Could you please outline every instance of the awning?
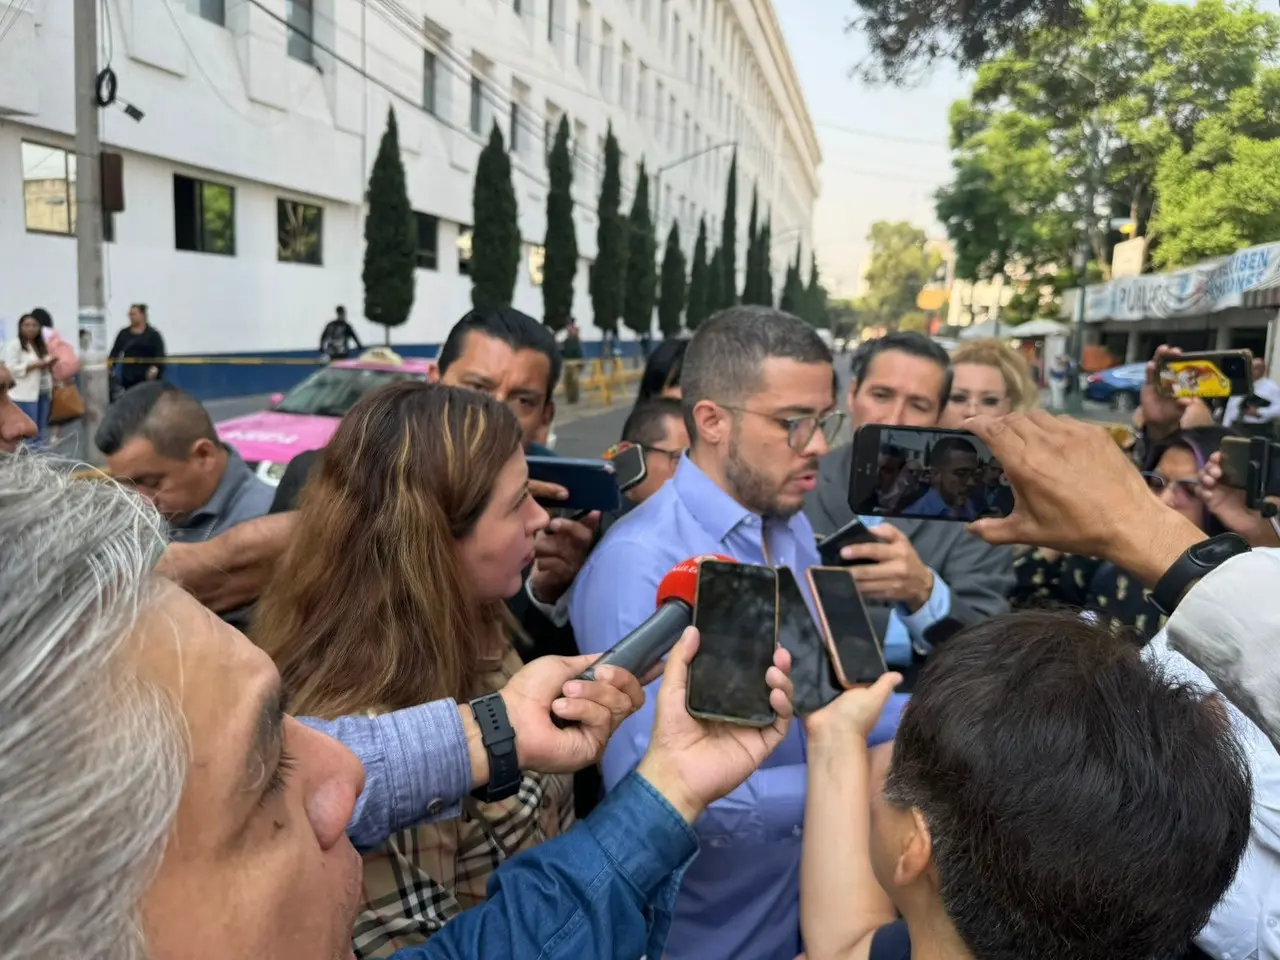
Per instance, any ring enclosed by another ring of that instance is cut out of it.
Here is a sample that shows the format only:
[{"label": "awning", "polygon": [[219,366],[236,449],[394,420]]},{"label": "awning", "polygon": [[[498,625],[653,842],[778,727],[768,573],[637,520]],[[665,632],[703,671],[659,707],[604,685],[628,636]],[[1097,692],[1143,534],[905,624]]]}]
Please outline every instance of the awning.
[{"label": "awning", "polygon": [[1242,299],[1242,306],[1247,309],[1280,308],[1280,276],[1276,276],[1262,284],[1243,292]]}]

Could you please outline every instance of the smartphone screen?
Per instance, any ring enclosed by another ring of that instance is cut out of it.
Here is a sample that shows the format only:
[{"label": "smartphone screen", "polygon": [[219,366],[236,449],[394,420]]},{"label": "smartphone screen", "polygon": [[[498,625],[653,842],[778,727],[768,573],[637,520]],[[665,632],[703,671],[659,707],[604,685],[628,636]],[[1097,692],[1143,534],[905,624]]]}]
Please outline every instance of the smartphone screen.
[{"label": "smartphone screen", "polygon": [[1194,398],[1209,399],[1249,395],[1252,391],[1252,356],[1249,350],[1214,353],[1190,353],[1161,361],[1158,370],[1159,383],[1163,392],[1176,398]]},{"label": "smartphone screen", "polygon": [[887,669],[880,642],[871,623],[851,572],[846,568],[811,568],[807,573],[819,611],[831,661],[840,684],[847,688],[860,684],[874,683]]},{"label": "smartphone screen", "polygon": [[847,545],[869,543],[883,543],[856,517],[854,520],[826,538],[819,540],[817,547],[823,564],[829,566],[850,565],[864,565],[875,562],[867,559],[845,561],[841,556],[841,550]]},{"label": "smartphone screen", "polygon": [[647,474],[647,467],[644,448],[637,444],[631,444],[618,451],[613,457],[611,461],[615,469],[617,484],[620,490],[624,492],[629,491],[643,482]]},{"label": "smartphone screen", "polygon": [[695,717],[752,726],[766,726],[775,720],[765,676],[773,660],[777,640],[778,572],[770,567],[705,560],[699,568],[693,623],[700,631],[700,646],[690,666],[687,695],[687,710]]},{"label": "smartphone screen", "polygon": [[621,495],[613,462],[600,460],[529,456],[527,460],[530,479],[557,484],[565,488],[569,494],[568,500],[537,500],[542,506],[569,510],[608,511],[619,509],[621,502]]},{"label": "smartphone screen", "polygon": [[811,612],[794,571],[786,567],[778,569],[778,643],[791,654],[792,664],[793,702],[798,713],[806,715],[825,706],[837,697],[842,691],[834,672],[821,629]]},{"label": "smartphone screen", "polygon": [[1004,517],[1013,511],[1014,494],[1000,465],[983,442],[968,431],[867,425],[855,433],[853,464],[850,474],[849,505],[855,514],[969,522],[982,517]]}]

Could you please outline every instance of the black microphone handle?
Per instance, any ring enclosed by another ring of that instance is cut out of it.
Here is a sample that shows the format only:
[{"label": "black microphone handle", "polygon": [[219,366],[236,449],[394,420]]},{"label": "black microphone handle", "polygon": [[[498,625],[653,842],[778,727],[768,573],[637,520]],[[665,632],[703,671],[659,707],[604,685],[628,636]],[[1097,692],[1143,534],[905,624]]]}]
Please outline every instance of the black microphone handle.
[{"label": "black microphone handle", "polygon": [[[602,665],[616,666],[641,678],[666,656],[692,621],[692,608],[682,600],[669,600],[658,609],[655,614],[594,661],[577,679],[588,681],[595,680],[595,670]],[[564,728],[576,723],[551,714],[556,727]]]}]

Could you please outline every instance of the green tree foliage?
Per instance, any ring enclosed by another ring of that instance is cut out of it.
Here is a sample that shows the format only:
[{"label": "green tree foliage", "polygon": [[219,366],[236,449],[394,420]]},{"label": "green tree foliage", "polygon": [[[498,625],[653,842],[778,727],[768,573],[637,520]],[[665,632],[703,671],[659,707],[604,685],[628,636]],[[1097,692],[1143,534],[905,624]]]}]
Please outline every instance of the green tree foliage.
[{"label": "green tree foliage", "polygon": [[727,301],[731,303],[733,298],[733,293],[731,289],[726,292],[726,273],[722,248],[717,248],[711,257],[708,275],[708,303],[707,316],[713,315],[721,309],[721,305]]},{"label": "green tree foliage", "polygon": [[821,282],[819,270],[815,254],[811,258],[811,264],[809,281],[803,300],[804,310],[800,316],[816,328],[829,328],[830,324],[828,294]]},{"label": "green tree foliage", "polygon": [[568,116],[562,115],[548,162],[550,184],[547,196],[546,228],[542,291],[544,303],[544,324],[556,331],[565,329],[571,317],[579,255],[573,211],[572,185],[573,175]]},{"label": "green tree foliage", "polygon": [[366,246],[362,277],[364,286],[364,312],[367,319],[386,328],[386,342],[390,344],[390,329],[406,323],[414,300],[417,240],[416,227],[407,192],[405,174],[398,141],[398,129],[394,111],[389,108],[387,123],[371,173],[368,191],[368,210],[364,226]]},{"label": "green tree foliage", "polygon": [[866,273],[867,292],[857,303],[857,311],[867,324],[895,330],[906,314],[916,311],[916,300],[922,288],[931,280],[942,259],[937,253],[926,249],[926,233],[905,222],[878,221],[873,223],[868,238],[871,245],[870,263]]},{"label": "green tree foliage", "polygon": [[681,247],[678,223],[674,219],[666,241],[661,274],[661,291],[658,306],[658,326],[665,338],[677,336],[681,328],[681,316],[685,309],[686,293],[686,266]]},{"label": "green tree foliage", "polygon": [[686,326],[691,330],[696,330],[710,313],[711,294],[710,288],[712,265],[708,258],[708,243],[705,216],[700,218],[698,233],[693,253],[687,297]]},{"label": "green tree foliage", "polygon": [[802,251],[801,243],[798,239],[795,260],[789,263],[785,278],[779,306],[782,311],[798,316],[803,314],[805,302],[805,288],[801,273]]},{"label": "green tree foliage", "polygon": [[507,306],[512,302],[521,253],[517,200],[512,180],[510,159],[500,129],[495,121],[492,127],[489,140],[478,159],[473,191],[473,249],[471,265],[472,300],[475,307]]},{"label": "green tree foliage", "polygon": [[597,209],[597,256],[590,272],[590,288],[595,326],[603,331],[616,332],[618,320],[622,313],[624,301],[627,241],[624,218],[619,209],[621,200],[620,161],[619,147],[610,125],[607,133],[604,156],[604,171]]},{"label": "green tree foliage", "polygon": [[737,175],[737,152],[735,148],[728,175],[724,217],[722,225],[721,245],[719,251],[720,270],[723,275],[719,281],[718,296],[713,305],[717,310],[732,306],[736,299],[736,271],[737,259],[736,255]]},{"label": "green tree foliage", "polygon": [[761,227],[758,217],[758,189],[753,185],[747,235],[747,242],[743,289],[740,300],[745,304],[760,304],[759,245]]},{"label": "green tree foliage", "polygon": [[1154,184],[1161,203],[1151,222],[1150,234],[1158,240],[1151,257],[1156,268],[1174,267],[1233,252],[1280,236],[1280,70],[1269,68],[1250,86],[1236,90],[1223,114],[1204,118],[1197,126],[1194,146],[1189,149],[1174,146],[1162,157]]},{"label": "green tree foliage", "polygon": [[629,248],[626,264],[624,310],[623,319],[627,327],[639,335],[649,332],[652,327],[657,281],[656,262],[656,239],[649,202],[649,180],[643,159],[638,168],[636,189],[631,213],[628,219]]},{"label": "green tree foliage", "polygon": [[[1132,218],[1144,235],[1154,210],[1176,219],[1156,181],[1172,151],[1191,156],[1210,118],[1226,113],[1238,90],[1255,85],[1263,66],[1280,54],[1280,18],[1228,0],[1197,0],[1193,4],[1129,0],[1088,0],[1077,30],[1065,32],[1034,25],[1016,50],[1005,51],[980,67],[971,97],[951,110],[954,181],[938,195],[938,214],[956,246],[959,277],[986,278],[1008,266],[1037,279],[1070,262],[1082,222],[1091,253],[1102,277],[1108,279],[1110,250],[1119,236],[1109,231],[1112,217]],[[1162,263],[1186,262],[1173,252],[1153,255]],[[1181,182],[1173,169],[1165,183]]]}]

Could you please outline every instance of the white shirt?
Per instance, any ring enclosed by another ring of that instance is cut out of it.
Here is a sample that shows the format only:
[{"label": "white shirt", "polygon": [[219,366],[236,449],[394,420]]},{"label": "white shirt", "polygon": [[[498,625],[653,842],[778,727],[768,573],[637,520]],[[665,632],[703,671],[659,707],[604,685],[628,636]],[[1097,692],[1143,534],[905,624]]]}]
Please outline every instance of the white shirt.
[{"label": "white shirt", "polygon": [[[1262,407],[1256,416],[1252,415],[1243,418],[1244,423],[1265,423],[1280,417],[1280,385],[1267,377],[1254,382],[1252,393],[1270,402],[1270,406]],[[1229,427],[1241,419],[1241,410],[1244,398],[1237,396],[1229,399],[1222,424]]]},{"label": "white shirt", "polygon": [[[1222,686],[1261,719],[1274,717],[1280,708],[1280,686],[1270,686],[1268,673],[1262,673],[1261,685],[1246,677],[1256,655],[1261,663],[1274,661],[1275,638],[1280,634],[1280,605],[1266,586],[1280,586],[1280,550],[1259,550],[1231,559],[1201,581],[1187,594],[1161,633],[1147,647],[1144,655],[1161,663],[1172,677],[1204,690],[1220,689],[1207,673],[1178,651],[1183,649],[1214,671]],[[1230,719],[1251,769],[1254,789],[1253,822],[1249,843],[1234,882],[1197,938],[1198,945],[1217,960],[1280,960],[1280,752],[1260,727],[1229,702]],[[1256,687],[1270,687],[1260,699]],[[1280,728],[1271,732],[1280,741]]]},{"label": "white shirt", "polygon": [[41,393],[49,393],[53,387],[50,374],[46,368],[33,368],[28,365],[39,358],[35,351],[29,348],[24,350],[19,340],[15,338],[4,345],[4,363],[13,376],[15,382],[10,391],[10,399],[20,402],[37,402]]}]

